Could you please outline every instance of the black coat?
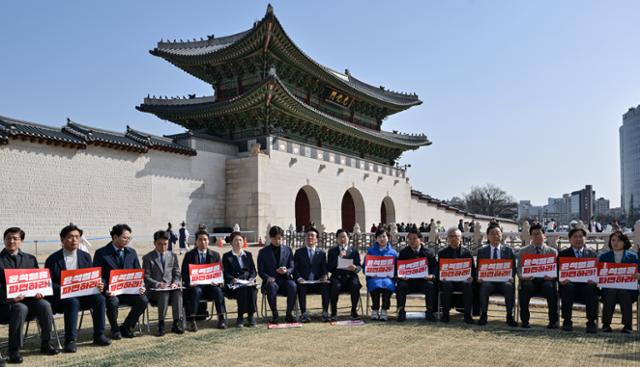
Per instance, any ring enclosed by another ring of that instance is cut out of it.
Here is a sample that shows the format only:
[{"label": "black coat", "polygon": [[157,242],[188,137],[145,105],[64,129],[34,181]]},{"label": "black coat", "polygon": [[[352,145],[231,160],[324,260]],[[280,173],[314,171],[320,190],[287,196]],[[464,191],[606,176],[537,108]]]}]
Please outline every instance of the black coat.
[{"label": "black coat", "polygon": [[328,274],[326,253],[322,250],[317,248],[314,253],[313,259],[309,259],[309,256],[307,246],[297,249],[294,256],[294,271],[293,278],[296,279],[302,278],[309,281],[309,276],[312,271],[315,276],[314,280],[320,279]]},{"label": "black coat", "polygon": [[243,257],[242,255],[243,265],[241,268],[237,257],[230,251],[223,255],[222,259],[224,279],[226,284],[231,284],[234,279],[239,279],[246,280],[256,278],[257,274],[256,268],[251,253],[245,250]]},{"label": "black coat", "polygon": [[[510,259],[512,264],[512,276],[515,276],[516,272],[516,261],[515,256],[511,248],[501,244],[500,253],[500,259]],[[477,255],[477,259],[491,259],[491,254],[492,250],[491,245],[486,245],[479,249]]]},{"label": "black coat", "polygon": [[39,266],[36,257],[32,255],[19,250],[15,258],[15,263],[12,258],[12,257],[6,249],[3,249],[0,253],[0,303],[6,304],[6,280],[5,278],[4,269],[30,269],[39,268]]},{"label": "black coat", "polygon": [[[442,259],[469,258],[473,260],[471,261],[472,267],[472,277],[475,277],[476,273],[475,263],[474,263],[472,254],[468,249],[461,247],[461,246],[454,250],[452,247],[448,246],[442,250],[438,254],[438,259]],[[436,274],[437,274],[439,278],[439,270]],[[439,262],[438,267],[439,269]]]},{"label": "black coat", "polygon": [[105,287],[105,291],[108,287],[111,269],[142,269],[136,251],[128,246],[124,248],[125,258],[123,267],[118,267],[118,256],[111,241],[109,243],[95,252],[93,262],[93,267],[102,267],[102,277]]},{"label": "black coat", "polygon": [[356,276],[361,270],[362,266],[359,252],[354,247],[350,246],[347,248],[346,253],[345,259],[353,259],[353,263],[358,269],[354,272],[337,268],[338,264],[338,259],[340,256],[340,246],[334,246],[329,250],[328,254],[328,258],[327,267],[329,272],[331,272],[331,279],[336,279],[341,280],[345,278]]},{"label": "black coat", "polygon": [[[199,255],[197,247],[186,253],[183,259],[181,270],[182,280],[184,287],[189,287],[190,283],[189,264],[200,264],[199,259]],[[221,257],[217,252],[207,248],[205,263],[206,264],[221,262]]]},{"label": "black coat", "polygon": [[421,258],[427,258],[428,266],[428,273],[431,275],[436,275],[438,267],[434,252],[430,249],[421,244],[421,245],[417,254],[409,245],[405,246],[399,253],[398,260],[403,260]]},{"label": "black coat", "polygon": [[[63,248],[49,255],[45,262],[45,268],[49,269],[52,282],[53,292],[53,299],[58,300],[60,299],[60,291],[61,273],[63,270],[67,270],[63,252]],[[78,265],[78,269],[93,267],[91,256],[90,254],[81,250],[77,250]]]},{"label": "black coat", "polygon": [[[276,260],[270,244],[260,250],[258,254],[258,274],[263,281],[262,286],[263,290],[266,287],[268,278],[280,278],[291,279],[294,269],[294,262],[291,250],[288,246],[282,245],[280,247],[280,258]],[[280,267],[286,267],[287,271],[285,274],[281,275],[275,271]]]}]

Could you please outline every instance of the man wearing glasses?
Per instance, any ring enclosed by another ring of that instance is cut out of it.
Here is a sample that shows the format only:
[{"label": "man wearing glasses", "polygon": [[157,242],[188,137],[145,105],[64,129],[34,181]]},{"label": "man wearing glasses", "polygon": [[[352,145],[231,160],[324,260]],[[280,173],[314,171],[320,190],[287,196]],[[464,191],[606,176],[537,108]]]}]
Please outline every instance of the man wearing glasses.
[{"label": "man wearing glasses", "polygon": [[[145,288],[140,288],[139,294],[126,294],[115,296],[111,295],[108,289],[111,269],[141,269],[136,251],[128,246],[132,239],[131,232],[131,228],[126,224],[119,224],[112,227],[110,234],[113,240],[96,251],[94,257],[93,266],[102,268],[103,283],[105,284],[105,294],[107,297],[106,309],[107,317],[111,326],[111,339],[118,340],[124,337],[129,338],[133,338],[133,328],[146,308],[148,303],[148,299],[145,295]],[[132,307],[123,324],[119,328],[117,323],[118,317],[118,308],[121,303]]]}]

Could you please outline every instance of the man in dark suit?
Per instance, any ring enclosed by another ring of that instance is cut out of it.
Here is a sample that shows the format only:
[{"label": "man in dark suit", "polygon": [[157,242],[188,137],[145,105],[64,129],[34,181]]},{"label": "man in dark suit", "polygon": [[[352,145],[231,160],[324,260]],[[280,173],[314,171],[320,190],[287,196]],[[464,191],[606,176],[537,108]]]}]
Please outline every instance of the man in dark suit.
[{"label": "man in dark suit", "polygon": [[184,318],[182,310],[182,304],[181,275],[177,255],[173,252],[168,250],[170,235],[165,231],[161,230],[154,233],[154,250],[143,256],[143,263],[145,287],[148,289],[149,299],[157,304],[158,310],[158,327],[157,336],[165,336],[165,319],[169,302],[171,301],[173,318],[173,322],[171,331],[177,334],[184,333],[183,322],[184,324]]},{"label": "man in dark suit", "polygon": [[[566,280],[560,282],[559,289],[561,300],[561,310],[563,321],[563,330],[568,331],[573,331],[572,314],[572,308],[575,300],[581,300],[586,306],[587,323],[586,328],[587,333],[597,333],[597,328],[596,324],[597,316],[598,293],[597,284],[593,282],[583,283],[577,283]],[[597,258],[596,253],[585,246],[586,232],[582,227],[572,229],[569,233],[569,239],[571,247],[559,252],[558,257]]]},{"label": "man in dark suit", "polygon": [[[322,249],[316,249],[319,233],[314,227],[308,229],[306,234],[307,240],[307,246],[301,248],[296,251],[294,257],[294,280],[296,278],[299,303],[302,315],[300,321],[304,323],[311,321],[306,311],[306,293],[321,294],[322,300],[322,319],[325,323],[329,321],[328,306],[329,308],[329,289],[326,254]],[[305,281],[320,281],[320,283],[309,284]]]},{"label": "man in dark suit", "polygon": [[[133,328],[145,310],[148,304],[148,300],[145,294],[145,287],[140,288],[139,294],[124,294],[116,296],[110,294],[108,287],[111,270],[118,269],[141,269],[138,257],[136,251],[128,246],[132,238],[131,229],[127,224],[118,224],[113,226],[110,232],[112,241],[96,251],[94,255],[93,266],[102,267],[102,276],[105,287],[105,293],[107,298],[106,311],[111,328],[111,338],[115,340],[119,340],[123,337],[130,338],[134,338]],[[120,327],[118,327],[118,309],[120,304],[131,305],[131,310]]]},{"label": "man in dark suit", "polygon": [[[361,260],[358,250],[354,247],[349,245],[349,233],[343,229],[337,229],[336,236],[337,245],[331,248],[328,253],[328,260],[327,264],[328,270],[331,274],[330,283],[331,313],[331,321],[337,321],[337,305],[340,292],[349,292],[351,297],[351,319],[359,319],[357,308],[360,297],[361,284],[357,275],[361,270]],[[339,267],[339,259],[343,259],[352,263],[343,268]]]},{"label": "man in dark suit", "polygon": [[206,285],[191,284],[189,269],[189,264],[204,264],[221,263],[221,257],[217,252],[209,249],[209,233],[204,228],[197,231],[195,235],[196,239],[196,244],[195,248],[186,253],[183,259],[182,266],[182,277],[185,288],[185,302],[187,308],[188,331],[195,332],[198,330],[196,322],[197,316],[203,316],[198,314],[201,299],[209,300],[214,302],[218,317],[217,328],[226,330],[227,326],[225,315],[226,311],[223,289],[223,283],[213,283]]},{"label": "man in dark suit", "polygon": [[465,281],[454,282],[449,280],[444,281],[440,280],[440,285],[442,293],[441,299],[443,312],[440,320],[446,323],[450,321],[450,315],[452,292],[457,291],[462,292],[464,309],[464,321],[467,325],[475,323],[472,317],[473,295],[472,285],[475,268],[473,261],[473,256],[469,250],[461,247],[462,234],[459,229],[453,227],[448,229],[447,234],[447,240],[448,246],[439,252],[438,259],[448,259],[467,258],[472,259],[472,276]]},{"label": "man in dark suit", "polygon": [[45,300],[43,294],[37,294],[34,298],[21,296],[11,299],[7,299],[6,282],[4,269],[39,269],[38,263],[35,257],[20,250],[21,245],[25,237],[25,232],[16,226],[6,229],[3,235],[4,243],[4,248],[0,253],[0,322],[9,324],[8,359],[10,363],[22,363],[23,359],[19,351],[23,345],[24,335],[23,326],[28,316],[35,317],[40,327],[41,345],[40,351],[44,354],[51,355],[58,354],[58,350],[51,345],[51,331],[53,319],[51,306],[49,302]]},{"label": "man in dark suit", "polygon": [[510,259],[512,268],[512,277],[506,282],[496,282],[484,281],[477,279],[480,284],[479,295],[481,315],[477,325],[486,325],[487,321],[487,313],[490,295],[495,292],[503,294],[505,299],[507,318],[507,324],[512,327],[516,327],[517,323],[514,318],[513,311],[515,294],[514,290],[515,262],[515,257],[512,249],[502,244],[502,230],[498,224],[489,224],[487,231],[487,236],[489,244],[484,246],[478,250],[477,256],[478,260],[483,259]]},{"label": "man in dark suit", "polygon": [[278,323],[277,294],[285,294],[287,298],[286,322],[294,322],[296,321],[292,314],[296,299],[296,294],[297,290],[296,283],[292,280],[292,276],[294,269],[294,262],[292,253],[290,248],[282,243],[284,232],[281,227],[275,226],[269,230],[270,244],[259,251],[258,256],[258,273],[263,281],[262,286],[262,291],[267,297],[272,314],[271,323]]},{"label": "man in dark suit", "polygon": [[63,248],[50,255],[46,260],[45,265],[50,271],[54,295],[50,297],[53,309],[57,313],[64,313],[65,333],[64,353],[76,353],[76,348],[78,314],[80,310],[91,310],[93,322],[93,343],[102,346],[108,346],[112,341],[105,336],[105,298],[102,294],[105,286],[101,283],[97,288],[100,293],[78,297],[61,299],[61,273],[65,270],[74,270],[92,267],[91,255],[78,249],[80,244],[83,231],[72,223],[61,230],[60,237]]},{"label": "man in dark suit", "polygon": [[435,312],[437,302],[436,295],[435,275],[437,270],[437,262],[433,251],[427,248],[422,242],[422,234],[414,229],[410,229],[407,236],[408,245],[399,252],[398,260],[402,260],[422,258],[426,258],[428,269],[428,274],[425,278],[419,279],[398,278],[396,294],[397,300],[398,316],[397,321],[402,322],[406,320],[406,314],[405,307],[407,294],[412,293],[417,293],[425,295],[425,305],[426,309],[425,316],[426,320],[432,322],[436,321]]}]

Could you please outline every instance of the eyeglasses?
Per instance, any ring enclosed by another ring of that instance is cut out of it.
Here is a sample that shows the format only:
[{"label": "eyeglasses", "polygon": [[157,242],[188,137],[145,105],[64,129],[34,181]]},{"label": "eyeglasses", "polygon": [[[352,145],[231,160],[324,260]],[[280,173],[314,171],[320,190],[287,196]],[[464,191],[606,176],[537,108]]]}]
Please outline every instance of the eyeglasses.
[{"label": "eyeglasses", "polygon": [[127,237],[123,236],[119,236],[120,239],[124,241],[129,242],[133,240],[133,237],[131,236]]}]

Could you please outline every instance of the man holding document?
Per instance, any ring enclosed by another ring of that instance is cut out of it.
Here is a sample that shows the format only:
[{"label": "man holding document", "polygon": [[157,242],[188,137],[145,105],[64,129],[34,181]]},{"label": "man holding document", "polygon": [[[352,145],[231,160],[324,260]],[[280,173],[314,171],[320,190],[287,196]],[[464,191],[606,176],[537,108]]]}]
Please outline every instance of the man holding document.
[{"label": "man holding document", "polygon": [[396,296],[397,300],[398,316],[397,321],[402,322],[406,320],[406,314],[405,307],[407,293],[417,293],[425,295],[425,305],[426,309],[425,316],[426,320],[432,322],[436,321],[435,315],[436,303],[436,291],[435,278],[437,263],[433,251],[424,246],[422,242],[422,234],[416,230],[410,230],[407,236],[409,245],[400,251],[398,259],[398,275]]},{"label": "man holding document", "polygon": [[347,231],[343,229],[337,229],[336,236],[337,245],[331,248],[328,253],[327,269],[331,272],[330,285],[331,321],[337,321],[337,305],[340,292],[349,292],[351,297],[351,318],[355,320],[359,318],[357,308],[360,297],[361,284],[357,275],[361,270],[361,261],[359,253],[357,249],[349,245],[349,235]]},{"label": "man holding document", "polygon": [[[82,310],[91,310],[93,322],[93,343],[102,346],[108,346],[112,341],[105,336],[105,298],[102,294],[104,287],[100,274],[100,269],[92,268],[92,260],[90,254],[79,249],[83,231],[75,225],[71,224],[62,229],[60,233],[62,248],[49,256],[46,260],[45,265],[50,271],[54,295],[51,298],[54,312],[64,313],[65,334],[64,353],[76,353],[76,348],[78,312]],[[83,269],[89,271],[83,273]]]},{"label": "man holding document", "polygon": [[294,278],[297,283],[297,287],[300,310],[302,314],[300,322],[306,323],[311,321],[306,310],[306,293],[321,294],[322,300],[322,319],[325,323],[329,321],[328,307],[329,305],[329,283],[327,279],[327,263],[325,251],[316,248],[319,232],[313,227],[307,230],[306,235],[307,245],[297,250],[294,255]]},{"label": "man holding document", "polygon": [[168,232],[161,230],[154,233],[153,237],[155,250],[151,251],[143,257],[144,280],[146,288],[149,289],[149,299],[158,305],[158,327],[157,336],[161,336],[165,335],[165,318],[170,300],[172,307],[173,322],[171,330],[173,333],[180,334],[184,333],[184,316],[182,304],[182,285],[179,265],[177,255],[171,251],[168,251],[170,236]]}]

